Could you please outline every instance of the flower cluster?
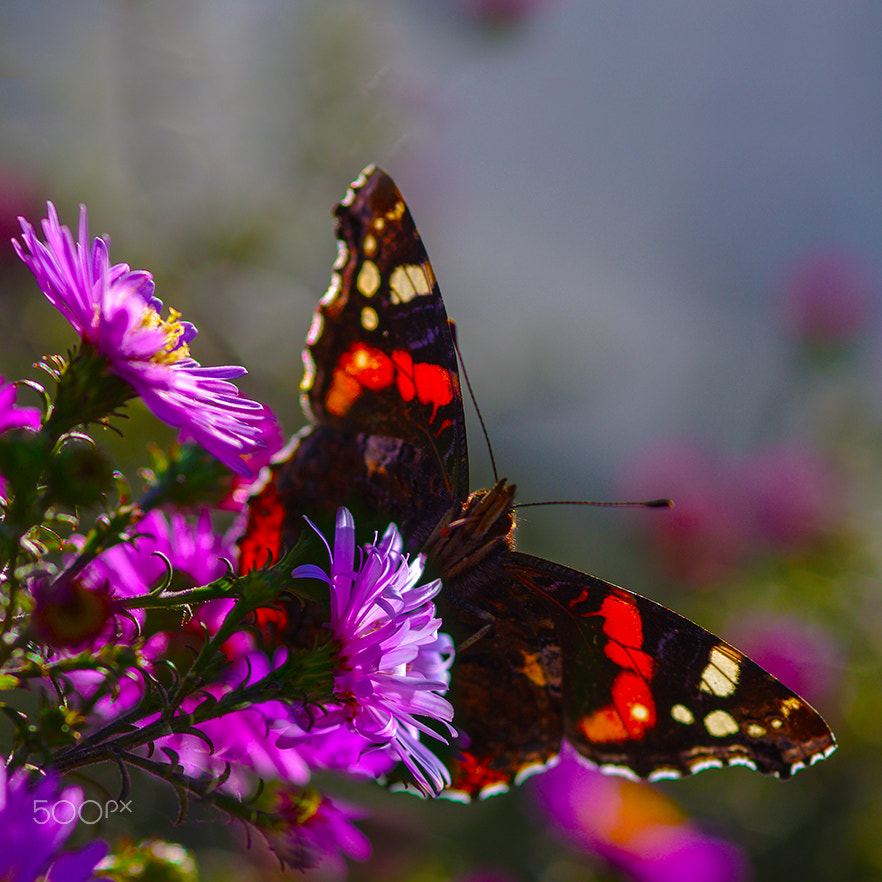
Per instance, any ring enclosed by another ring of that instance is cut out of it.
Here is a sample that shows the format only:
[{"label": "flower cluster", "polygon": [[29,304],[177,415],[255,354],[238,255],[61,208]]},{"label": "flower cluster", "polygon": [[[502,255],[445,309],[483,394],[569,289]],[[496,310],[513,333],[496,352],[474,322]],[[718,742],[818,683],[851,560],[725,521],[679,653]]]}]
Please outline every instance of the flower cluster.
[{"label": "flower cluster", "polygon": [[[50,203],[41,238],[24,219],[15,248],[45,295],[78,332],[79,344],[65,357],[47,357],[42,366],[57,384],[53,395],[35,382],[0,385],[0,690],[26,686],[30,696],[20,710],[3,702],[15,723],[15,741],[0,775],[0,878],[24,882],[46,877],[55,882],[86,882],[109,849],[101,840],[79,851],[62,851],[87,805],[102,805],[60,781],[107,762],[123,770],[140,769],[171,785],[185,803],[195,797],[262,834],[283,864],[305,869],[329,857],[368,858],[370,843],[354,824],[364,813],[315,788],[312,772],[328,768],[359,778],[377,778],[398,768],[425,795],[436,795],[449,781],[447,770],[424,742],[452,732],[453,707],[445,699],[454,651],[431,602],[441,583],[421,584],[424,560],[405,556],[396,526],[359,548],[352,516],[341,508],[329,567],[289,555],[272,567],[237,576],[237,544],[250,485],[282,444],[280,428],[268,408],[241,396],[233,381],[245,372],[237,367],[203,368],[190,353],[197,331],[172,309],[164,318],[150,273],[111,263],[104,239],[89,240],[84,208],[76,240]],[[89,433],[91,423],[111,424],[129,400],[136,397],[180,435],[168,452],[155,451],[140,500]],[[308,640],[260,630],[267,607],[286,605],[311,612]],[[134,860],[123,845],[102,864],[115,873]],[[44,407],[21,407],[17,396],[25,386],[39,394]]]},{"label": "flower cluster", "polygon": [[107,853],[107,844],[98,840],[77,851],[65,851],[64,846],[76,827],[77,816],[83,808],[84,797],[81,788],[71,787],[61,790],[57,776],[51,775],[37,781],[31,781],[25,771],[20,769],[10,774],[6,766],[0,763],[0,877],[7,882],[35,882],[46,877],[53,882],[91,882],[95,868]]}]

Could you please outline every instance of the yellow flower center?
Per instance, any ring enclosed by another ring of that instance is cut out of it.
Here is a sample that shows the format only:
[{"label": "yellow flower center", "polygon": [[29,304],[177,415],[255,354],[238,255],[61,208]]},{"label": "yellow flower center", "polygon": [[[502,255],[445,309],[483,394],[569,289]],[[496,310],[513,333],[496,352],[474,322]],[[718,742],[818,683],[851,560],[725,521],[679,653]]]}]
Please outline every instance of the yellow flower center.
[{"label": "yellow flower center", "polygon": [[184,333],[184,325],[179,321],[181,313],[171,307],[169,311],[169,318],[164,320],[156,310],[148,306],[144,311],[141,321],[141,326],[150,329],[161,329],[165,336],[165,345],[155,353],[151,360],[161,364],[172,364],[190,356],[188,344],[179,342]]},{"label": "yellow flower center", "polygon": [[292,807],[296,812],[294,821],[297,826],[301,826],[312,818],[318,811],[321,805],[322,799],[321,793],[312,787],[306,787],[301,793],[298,798],[292,799]]}]

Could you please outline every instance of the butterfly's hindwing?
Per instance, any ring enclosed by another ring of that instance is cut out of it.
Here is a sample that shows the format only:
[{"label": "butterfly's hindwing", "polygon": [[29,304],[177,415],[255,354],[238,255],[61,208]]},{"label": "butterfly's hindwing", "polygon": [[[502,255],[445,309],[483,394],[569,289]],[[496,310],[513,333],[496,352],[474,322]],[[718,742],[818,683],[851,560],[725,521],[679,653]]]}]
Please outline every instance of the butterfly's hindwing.
[{"label": "butterfly's hindwing", "polygon": [[678,614],[646,598],[601,580],[544,560],[514,553],[508,568],[519,580],[552,603],[562,649],[565,685],[564,696],[565,736],[581,754],[597,765],[642,777],[675,777],[713,766],[742,764],[786,779],[796,770],[826,755],[834,745],[831,733],[815,709],[733,647]]}]

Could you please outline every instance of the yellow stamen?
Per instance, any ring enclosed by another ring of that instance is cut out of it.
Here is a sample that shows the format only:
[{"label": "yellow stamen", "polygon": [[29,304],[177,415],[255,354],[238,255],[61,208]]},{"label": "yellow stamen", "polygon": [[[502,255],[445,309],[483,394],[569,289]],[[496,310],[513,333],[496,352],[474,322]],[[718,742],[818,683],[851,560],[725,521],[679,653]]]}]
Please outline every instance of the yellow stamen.
[{"label": "yellow stamen", "polygon": [[149,329],[160,329],[165,333],[166,342],[162,349],[158,350],[151,360],[157,363],[166,364],[172,364],[190,356],[189,348],[186,343],[180,344],[179,340],[185,334],[183,324],[179,321],[181,313],[173,308],[169,308],[169,317],[164,321],[156,310],[148,306],[144,311],[141,321],[142,326]]},{"label": "yellow stamen", "polygon": [[321,794],[315,789],[311,787],[306,787],[297,799],[292,800],[293,807],[296,809],[295,824],[299,826],[310,820],[319,810],[322,800]]}]

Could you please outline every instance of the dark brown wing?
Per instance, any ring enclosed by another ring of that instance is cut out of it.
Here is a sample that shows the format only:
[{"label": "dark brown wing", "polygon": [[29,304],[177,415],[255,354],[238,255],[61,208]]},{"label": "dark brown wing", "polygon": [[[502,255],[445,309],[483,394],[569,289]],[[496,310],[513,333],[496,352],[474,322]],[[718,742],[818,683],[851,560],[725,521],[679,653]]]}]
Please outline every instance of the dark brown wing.
[{"label": "dark brown wing", "polygon": [[395,520],[411,551],[418,550],[443,514],[468,493],[468,463],[465,425],[453,333],[428,256],[407,206],[392,179],[382,170],[369,166],[353,184],[335,211],[338,252],[329,288],[316,309],[303,355],[305,371],[301,385],[301,403],[312,424],[296,438],[286,461],[277,466],[266,488],[250,502],[249,524],[240,543],[243,570],[259,565],[295,541],[307,513],[326,528],[338,505],[348,505],[361,526],[382,527]]},{"label": "dark brown wing", "polygon": [[530,556],[513,553],[505,569],[532,596],[544,598],[554,619],[563,655],[563,733],[582,756],[602,767],[644,778],[677,777],[709,767],[740,764],[784,778],[830,754],[836,742],[824,720],[809,704],[737,650],[680,615],[648,599],[591,576]]},{"label": "dark brown wing", "polygon": [[392,179],[379,169],[369,167],[353,185],[335,211],[339,252],[328,291],[318,305],[304,352],[305,374],[301,385],[303,408],[315,423],[348,435],[366,434],[397,439],[425,451],[426,468],[429,462],[448,487],[448,497],[464,499],[469,489],[465,426],[453,334],[428,256],[406,204]]}]

